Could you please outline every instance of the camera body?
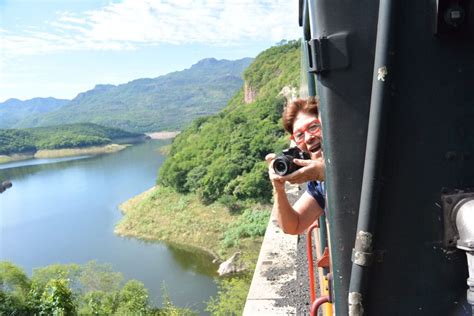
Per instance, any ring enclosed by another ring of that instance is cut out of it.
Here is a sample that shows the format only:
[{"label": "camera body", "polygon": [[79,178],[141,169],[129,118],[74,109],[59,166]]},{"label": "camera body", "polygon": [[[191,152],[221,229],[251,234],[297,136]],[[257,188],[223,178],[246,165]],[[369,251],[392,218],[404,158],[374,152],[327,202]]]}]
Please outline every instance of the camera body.
[{"label": "camera body", "polygon": [[292,147],[282,151],[282,154],[276,157],[273,163],[273,168],[276,174],[283,176],[290,174],[302,167],[293,162],[293,159],[310,159],[310,154],[301,150],[297,147]]}]

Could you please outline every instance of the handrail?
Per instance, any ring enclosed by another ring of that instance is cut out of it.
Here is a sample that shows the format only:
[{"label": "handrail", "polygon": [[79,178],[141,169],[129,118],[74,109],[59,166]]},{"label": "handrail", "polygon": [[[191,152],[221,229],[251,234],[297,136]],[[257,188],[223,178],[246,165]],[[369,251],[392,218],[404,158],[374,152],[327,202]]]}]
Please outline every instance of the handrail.
[{"label": "handrail", "polygon": [[314,273],[313,254],[312,247],[313,244],[312,239],[312,233],[314,229],[319,227],[318,219],[308,228],[307,233],[307,253],[308,265],[309,273],[310,291],[310,295],[311,303],[315,302],[316,298],[315,284]]},{"label": "handrail", "polygon": [[311,307],[310,314],[312,316],[317,316],[319,308],[322,304],[330,302],[329,301],[329,296],[322,296],[313,302]]}]

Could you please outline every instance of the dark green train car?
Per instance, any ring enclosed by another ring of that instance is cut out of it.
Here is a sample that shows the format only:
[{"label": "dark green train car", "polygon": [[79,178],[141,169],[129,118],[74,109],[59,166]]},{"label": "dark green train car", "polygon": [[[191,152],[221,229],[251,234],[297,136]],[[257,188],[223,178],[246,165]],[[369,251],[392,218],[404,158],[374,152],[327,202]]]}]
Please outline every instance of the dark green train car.
[{"label": "dark green train car", "polygon": [[474,303],[474,141],[474,0],[383,0],[379,1],[317,0],[300,0],[300,24],[303,28],[303,46],[308,74],[309,94],[317,93],[321,102],[326,167],[327,209],[327,222],[331,261],[331,299],[335,315],[472,315]]}]

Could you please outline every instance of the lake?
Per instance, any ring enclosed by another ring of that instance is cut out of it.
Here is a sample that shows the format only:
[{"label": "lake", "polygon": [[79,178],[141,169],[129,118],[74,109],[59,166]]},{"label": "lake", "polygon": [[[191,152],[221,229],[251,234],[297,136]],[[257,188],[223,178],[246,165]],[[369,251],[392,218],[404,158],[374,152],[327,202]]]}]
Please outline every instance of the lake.
[{"label": "lake", "polygon": [[133,239],[118,237],[113,233],[114,227],[122,216],[118,208],[121,203],[155,185],[158,170],[165,158],[159,151],[159,147],[169,144],[169,140],[154,140],[132,146],[118,153],[88,157],[31,160],[0,165],[0,179],[10,179],[14,186],[0,195],[0,260],[8,260],[23,268],[31,277],[32,269],[56,263],[85,263],[94,259],[99,263],[110,263],[115,271],[123,273],[126,280],[135,279],[143,282],[149,292],[150,302],[158,307],[161,303],[161,287],[165,284],[172,302],[178,306],[191,308],[202,312],[209,297],[216,294],[215,271],[217,267],[211,264],[209,257],[203,253],[186,251],[158,243],[148,243]]}]

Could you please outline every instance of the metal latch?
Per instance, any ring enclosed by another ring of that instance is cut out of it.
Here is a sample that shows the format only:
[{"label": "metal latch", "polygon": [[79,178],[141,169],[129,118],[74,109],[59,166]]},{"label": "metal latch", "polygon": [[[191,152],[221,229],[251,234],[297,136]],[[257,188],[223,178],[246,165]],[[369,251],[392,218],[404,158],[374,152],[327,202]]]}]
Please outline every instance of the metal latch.
[{"label": "metal latch", "polygon": [[308,64],[309,72],[318,74],[337,69],[345,68],[349,66],[349,61],[347,49],[347,41],[348,33],[343,32],[335,34],[312,39],[306,42],[306,46],[308,51]]}]

